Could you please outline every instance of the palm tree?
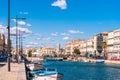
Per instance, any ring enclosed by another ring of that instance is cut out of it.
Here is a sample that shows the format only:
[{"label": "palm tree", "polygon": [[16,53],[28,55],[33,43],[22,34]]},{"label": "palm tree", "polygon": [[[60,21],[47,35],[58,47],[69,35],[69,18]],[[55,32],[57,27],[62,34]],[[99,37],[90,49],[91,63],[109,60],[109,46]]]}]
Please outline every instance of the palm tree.
[{"label": "palm tree", "polygon": [[102,42],[102,46],[104,58],[106,59],[106,54],[107,42],[103,41],[105,42]]}]

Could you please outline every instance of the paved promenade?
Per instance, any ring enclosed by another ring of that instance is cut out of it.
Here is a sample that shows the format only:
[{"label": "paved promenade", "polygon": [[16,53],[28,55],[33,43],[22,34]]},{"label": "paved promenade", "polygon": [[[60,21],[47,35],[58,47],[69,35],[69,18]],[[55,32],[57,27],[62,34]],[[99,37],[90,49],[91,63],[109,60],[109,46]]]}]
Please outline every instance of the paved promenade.
[{"label": "paved promenade", "polygon": [[11,63],[11,70],[12,71],[8,72],[8,64],[6,63],[0,63],[1,64],[7,64],[2,67],[0,67],[0,80],[26,80],[26,75],[24,63],[19,63],[21,64],[15,63]]}]

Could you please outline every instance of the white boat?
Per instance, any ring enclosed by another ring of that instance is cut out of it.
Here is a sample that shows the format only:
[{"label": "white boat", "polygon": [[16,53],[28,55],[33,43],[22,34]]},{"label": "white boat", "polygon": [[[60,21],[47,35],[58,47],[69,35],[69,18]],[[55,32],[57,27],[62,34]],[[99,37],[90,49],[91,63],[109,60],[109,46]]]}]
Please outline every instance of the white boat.
[{"label": "white boat", "polygon": [[43,63],[31,63],[26,66],[31,70],[38,70],[43,69]]},{"label": "white boat", "polygon": [[37,70],[30,71],[30,73],[33,77],[33,79],[31,80],[61,80],[62,79],[62,75],[58,73],[56,69],[49,69],[45,68],[47,69]]},{"label": "white boat", "polygon": [[103,59],[98,59],[97,58],[96,63],[104,63],[105,60]]}]

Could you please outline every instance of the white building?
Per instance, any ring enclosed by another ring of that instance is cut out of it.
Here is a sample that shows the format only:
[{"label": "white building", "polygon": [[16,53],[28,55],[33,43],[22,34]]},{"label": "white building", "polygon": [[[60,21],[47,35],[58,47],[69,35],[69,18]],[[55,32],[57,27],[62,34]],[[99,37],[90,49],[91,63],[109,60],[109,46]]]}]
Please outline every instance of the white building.
[{"label": "white building", "polygon": [[108,33],[108,48],[107,46],[108,57],[109,59],[114,58],[120,58],[120,29],[116,30],[114,30]]},{"label": "white building", "polygon": [[80,39],[76,39],[74,40],[73,40],[67,43],[66,46],[65,53],[67,54],[71,54],[72,56],[75,48],[79,49],[81,41],[84,41]]},{"label": "white building", "polygon": [[52,48],[48,46],[43,48],[42,48],[41,52],[43,53],[41,54],[50,55],[51,55],[56,52],[56,49],[54,48]]}]

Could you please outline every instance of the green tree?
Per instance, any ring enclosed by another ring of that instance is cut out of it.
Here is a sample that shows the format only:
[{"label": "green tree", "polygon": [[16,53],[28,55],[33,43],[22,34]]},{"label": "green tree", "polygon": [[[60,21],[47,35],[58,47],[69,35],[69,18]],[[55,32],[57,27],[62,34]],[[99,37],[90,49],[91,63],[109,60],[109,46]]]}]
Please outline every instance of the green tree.
[{"label": "green tree", "polygon": [[32,50],[29,50],[28,53],[28,57],[31,57],[32,55]]},{"label": "green tree", "polygon": [[90,54],[90,58],[93,58],[93,54]]},{"label": "green tree", "polygon": [[106,54],[107,42],[103,41],[105,42],[102,42],[102,46],[103,52],[104,57],[106,57],[107,54]]},{"label": "green tree", "polygon": [[80,55],[81,53],[79,49],[74,49],[74,53],[77,55]]}]

